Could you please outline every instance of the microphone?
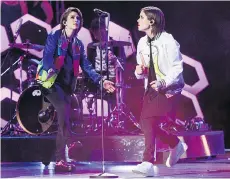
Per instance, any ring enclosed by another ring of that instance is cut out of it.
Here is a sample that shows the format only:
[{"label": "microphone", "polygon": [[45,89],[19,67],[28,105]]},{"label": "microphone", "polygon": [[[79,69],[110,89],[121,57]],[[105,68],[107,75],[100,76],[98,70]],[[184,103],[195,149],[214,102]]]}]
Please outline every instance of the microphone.
[{"label": "microphone", "polygon": [[[108,31],[110,19],[110,14],[108,13],[106,17],[105,15],[105,23],[106,31]],[[109,36],[108,35],[108,37],[109,37]],[[108,38],[108,40],[109,40],[109,39]]]},{"label": "microphone", "polygon": [[96,7],[93,11],[97,14],[101,16],[106,17],[110,14],[109,13],[101,10],[100,9],[96,9]]},{"label": "microphone", "polygon": [[24,19],[20,18],[18,24],[18,25],[15,32],[14,37],[16,39],[20,31],[22,24],[23,20]]}]

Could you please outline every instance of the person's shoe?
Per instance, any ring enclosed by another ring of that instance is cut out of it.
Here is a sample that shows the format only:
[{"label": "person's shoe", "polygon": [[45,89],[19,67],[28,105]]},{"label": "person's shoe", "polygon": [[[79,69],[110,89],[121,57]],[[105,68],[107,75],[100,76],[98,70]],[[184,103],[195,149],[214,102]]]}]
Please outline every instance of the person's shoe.
[{"label": "person's shoe", "polygon": [[56,161],[55,167],[55,171],[58,172],[70,172],[74,171],[75,167],[75,165],[74,164],[70,164],[64,161],[65,160],[61,160],[57,162]]},{"label": "person's shoe", "polygon": [[167,167],[171,167],[176,164],[184,152],[186,152],[186,151],[188,148],[187,144],[186,144],[183,142],[179,141],[179,143],[172,149],[171,150],[169,156],[166,161],[166,165]]},{"label": "person's shoe", "polygon": [[148,162],[142,162],[142,163],[137,165],[132,171],[134,173],[143,175],[147,177],[154,176],[154,165],[152,163]]}]

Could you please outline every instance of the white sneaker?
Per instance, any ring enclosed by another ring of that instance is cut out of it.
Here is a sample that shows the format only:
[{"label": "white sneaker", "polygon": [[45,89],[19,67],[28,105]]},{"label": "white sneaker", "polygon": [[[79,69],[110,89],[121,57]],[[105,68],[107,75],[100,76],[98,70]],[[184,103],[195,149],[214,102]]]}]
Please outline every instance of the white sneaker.
[{"label": "white sneaker", "polygon": [[186,143],[180,141],[175,147],[176,148],[171,149],[169,156],[167,159],[166,164],[167,167],[171,167],[176,164],[184,152],[186,152],[186,151],[188,148],[187,144],[184,144]]},{"label": "white sneaker", "polygon": [[132,171],[134,173],[143,175],[147,177],[154,176],[154,165],[152,163],[148,162],[142,162],[142,163],[137,165]]}]

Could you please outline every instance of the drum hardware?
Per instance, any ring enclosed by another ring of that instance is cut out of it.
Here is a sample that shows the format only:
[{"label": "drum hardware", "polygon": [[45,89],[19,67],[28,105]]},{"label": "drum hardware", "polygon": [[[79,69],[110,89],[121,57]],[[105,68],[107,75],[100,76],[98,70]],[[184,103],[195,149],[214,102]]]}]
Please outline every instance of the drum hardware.
[{"label": "drum hardware", "polygon": [[32,65],[37,65],[35,66],[39,65],[40,61],[36,59],[29,59],[28,61],[32,63],[34,64]]},{"label": "drum hardware", "polygon": [[[26,133],[33,135],[49,135],[57,132],[58,125],[57,123],[56,112],[54,107],[49,101],[42,93],[42,87],[39,85],[33,85],[24,90],[20,96],[18,101],[16,110],[17,112],[17,119],[19,124]],[[73,128],[76,127],[77,123],[81,124],[82,118],[82,108],[81,99],[78,95],[74,94],[72,95],[71,96],[71,116],[70,114],[71,129],[72,133],[74,133]]]},{"label": "drum hardware", "polygon": [[[19,93],[21,94],[23,90],[22,83],[23,85],[22,76],[22,64],[25,58],[26,60],[28,53],[29,46],[27,46],[28,48],[27,48],[25,53],[19,57],[19,58],[13,65],[11,61],[10,64],[12,65],[1,74],[2,77],[7,71],[11,70],[11,77],[13,73],[12,71],[14,65],[18,63],[19,69],[20,69],[19,86]],[[12,125],[16,118],[15,112],[16,114],[16,108],[15,111],[13,118],[12,116],[12,112],[10,108],[10,119],[1,132],[2,135],[6,134],[8,132],[11,134],[9,135],[14,135],[14,133],[13,131],[21,132],[21,131],[16,125]],[[18,44],[16,44],[15,42],[8,45],[12,48],[15,47],[16,47],[16,49]],[[12,88],[11,90],[11,100],[12,98]],[[27,40],[27,44],[29,44],[29,40]]]},{"label": "drum hardware", "polygon": [[[44,49],[44,46],[39,45],[30,43],[28,39],[27,39],[25,43],[11,43],[8,45],[12,48],[26,49],[25,53],[19,57],[19,58],[14,64],[10,63],[11,65],[9,68],[4,71],[1,75],[2,77],[7,71],[11,70],[12,71],[12,67],[16,64],[18,64],[20,70],[19,85],[19,94],[22,95],[23,90],[22,71],[22,67],[23,61],[27,58],[29,49],[32,49],[40,51]],[[12,118],[11,116],[9,121],[3,129],[1,133],[2,134],[10,133],[10,135],[14,135],[14,131],[21,132],[26,132],[30,134],[34,134],[32,133],[31,133],[24,129],[22,124],[20,124],[17,113],[17,109],[15,109],[15,113],[13,117]],[[28,85],[29,87],[35,84],[35,80],[33,78],[34,67],[30,66],[28,68]],[[18,127],[17,125],[13,125],[13,121],[15,121],[17,119],[19,123]],[[37,60],[31,59],[33,63],[37,64],[39,63]],[[11,114],[11,109],[10,112]],[[10,72],[12,73],[14,72]],[[12,89],[11,92],[12,93]],[[10,95],[12,96],[12,94]],[[31,104],[33,104],[32,102]]]},{"label": "drum hardware", "polygon": [[123,132],[127,133],[127,130],[125,128],[125,124],[128,118],[137,128],[141,129],[140,128],[140,126],[136,120],[133,114],[127,108],[124,102],[123,101],[124,93],[123,89],[124,91],[125,84],[124,86],[123,73],[124,69],[120,61],[122,59],[117,58],[116,63],[115,72],[116,70],[116,81],[115,85],[116,89],[116,105],[114,109],[112,111],[110,115],[107,120],[107,126],[111,127],[111,128],[116,130],[117,133]]},{"label": "drum hardware", "polygon": [[42,45],[34,44],[30,43],[28,39],[27,40],[25,43],[10,43],[9,46],[12,47],[22,49],[26,49],[27,52],[29,49],[33,49],[38,51],[42,51],[44,48],[44,46]]},{"label": "drum hardware", "polygon": [[[105,131],[111,132],[110,128],[115,130],[115,132],[125,132],[125,124],[127,120],[124,120],[128,118],[139,130],[140,126],[136,120],[134,116],[127,108],[123,101],[123,98],[124,88],[129,88],[128,86],[124,85],[123,74],[124,69],[122,63],[122,59],[118,57],[117,57],[112,60],[115,62],[115,72],[116,78],[115,76],[116,98],[116,105],[109,115],[106,119],[104,119],[103,123],[105,123]],[[88,47],[93,48],[94,48],[98,46],[100,47],[100,53],[102,53],[101,50],[103,46],[108,51],[108,47],[119,47],[130,46],[131,44],[130,42],[120,41],[116,41],[112,40],[110,41],[101,41],[97,43],[93,43],[89,45],[92,45]],[[108,78],[108,62],[109,60],[107,60],[107,80]],[[106,58],[108,59],[108,52],[105,53],[107,54]]]},{"label": "drum hardware", "polygon": [[96,120],[95,116],[93,116],[93,113],[96,107],[96,106],[97,105],[93,106],[93,102],[95,105],[96,100],[95,96],[91,93],[92,94],[88,94],[85,99],[87,99],[84,101],[86,101],[88,112],[89,110],[89,120],[91,121],[91,125],[88,131],[86,131],[86,133],[93,132],[93,130],[97,127],[96,124],[95,120]]},{"label": "drum hardware", "polygon": [[131,46],[131,43],[129,42],[123,41],[119,41],[112,40],[108,41],[103,41],[95,43],[90,44],[89,48],[94,48],[101,45],[103,47],[107,45],[109,47],[118,47]]},{"label": "drum hardware", "polygon": [[76,130],[74,129],[80,129],[78,128],[82,129],[86,127],[83,124],[83,113],[82,98],[80,94],[72,94],[71,97],[71,110],[72,108],[70,118],[71,128],[71,132],[74,134],[78,135],[80,133],[75,132]]},{"label": "drum hardware", "polygon": [[[94,132],[98,130],[98,123],[97,119],[98,115],[97,108],[97,95],[87,91],[79,95],[82,97],[78,98],[82,101],[81,116],[81,120],[73,121],[72,126],[74,127],[72,131],[76,131],[73,133],[77,135],[84,133],[85,134],[91,134],[96,133]],[[76,118],[76,115],[74,115],[73,118]],[[80,109],[75,109],[78,110]]]},{"label": "drum hardware", "polygon": [[[115,85],[117,89],[116,94],[116,105],[108,118],[104,119],[104,123],[106,123],[106,127],[111,127],[117,131],[125,131],[124,125],[126,121],[120,116],[123,115],[135,124],[138,128],[138,124],[136,125],[135,118],[130,111],[127,110],[126,106],[123,101],[123,89],[126,87],[123,83],[123,73],[124,69],[118,57],[116,60],[116,81]],[[42,107],[42,109],[37,109],[37,114],[36,119],[39,124],[37,125],[43,129],[37,129],[34,131],[28,128],[27,124],[23,124],[28,122],[31,119],[27,118],[28,121],[24,120],[23,123],[21,120],[22,118],[19,113],[20,113],[19,104],[17,104],[18,108],[16,109],[17,113],[17,118],[20,126],[25,131],[30,134],[35,135],[43,135],[53,123],[55,116],[55,112],[53,108],[51,111],[52,106],[49,103]],[[89,116],[90,124],[87,126],[82,126],[82,128],[85,128],[85,134],[90,133],[98,131],[101,125],[95,118],[97,117],[93,113],[96,107],[97,109],[97,101],[95,96],[89,94],[86,99],[87,108],[89,112]],[[26,53],[18,59],[16,63],[20,66],[20,85],[19,89],[20,93],[20,99],[23,95],[22,84],[22,64],[23,60],[27,57],[28,49],[34,49],[35,44],[31,44],[27,42],[23,44],[17,44],[17,48],[21,48],[28,47]],[[28,67],[28,75],[29,85],[28,89],[36,87],[34,79],[33,78],[35,66],[33,65]],[[73,116],[81,116],[79,117],[73,117],[72,116],[72,120],[77,120],[73,118],[78,118],[78,121],[81,121],[82,115],[83,117],[82,110],[80,106],[73,108]],[[28,60],[35,63],[35,65],[39,63],[39,61],[32,59]],[[40,90],[39,86],[36,90]],[[45,99],[41,99],[46,103]],[[42,125],[46,125],[45,127],[41,127]],[[93,104],[94,103],[96,104],[94,107]],[[104,116],[104,110],[102,114]],[[96,108],[96,113],[98,112]],[[75,121],[71,123],[76,123]],[[16,118],[16,114],[15,116],[14,118]]]},{"label": "drum hardware", "polygon": [[[124,68],[122,64],[122,59],[118,57],[117,57],[112,60],[115,64],[115,72],[116,78],[115,76],[116,98],[116,105],[112,111],[108,110],[109,113],[112,113],[107,117],[102,120],[104,125],[105,126],[104,131],[110,133],[114,129],[116,133],[121,132],[126,132],[125,125],[127,117],[135,126],[136,126],[139,131],[140,127],[134,116],[127,108],[123,101],[123,94],[124,88],[128,88],[130,87],[124,84],[123,75]],[[102,55],[101,48],[104,45],[107,50],[106,46],[113,47],[119,47],[128,46],[132,44],[129,42],[120,41],[116,41],[112,40],[113,41],[107,41],[109,42],[102,41],[98,43],[93,43],[91,44],[91,48],[96,48],[94,47],[99,46],[101,59],[102,59]],[[92,121],[93,121],[91,126],[93,130],[93,131],[90,132],[96,132],[102,129],[102,124],[97,122],[99,121],[97,119],[95,124],[95,121],[92,115],[90,117]],[[108,64],[107,62],[107,80],[108,78]],[[108,52],[106,52],[107,56],[106,57],[108,56]],[[103,107],[102,103],[100,107]],[[88,100],[90,106],[90,99],[89,101]],[[104,114],[104,111],[101,112]],[[88,104],[87,107],[89,107]]]},{"label": "drum hardware", "polygon": [[[97,96],[98,95],[94,94],[91,93],[87,95],[85,99],[87,106],[87,108],[89,112],[89,120],[91,121],[90,123],[90,127],[89,125],[88,131],[85,132],[90,134],[94,133],[93,134],[100,132],[101,126],[101,125],[98,120],[99,115],[102,116],[102,114],[99,112],[98,114],[98,102],[99,102],[97,98]],[[103,108],[106,108],[106,105],[103,105]],[[105,109],[102,110],[105,112]],[[103,114],[105,116],[106,115],[105,113]],[[100,107],[102,107],[101,105]],[[95,110],[95,114],[94,112]],[[105,120],[104,121],[105,123]]]},{"label": "drum hardware", "polygon": [[28,67],[27,74],[28,87],[32,86],[36,84],[37,84],[36,78],[35,80],[36,74],[37,66],[33,65],[29,65]]},{"label": "drum hardware", "polygon": [[39,111],[38,116],[38,120],[40,123],[44,123],[48,122],[48,121],[53,114],[54,113],[54,109],[53,105],[49,105],[47,108],[47,109]]},{"label": "drum hardware", "polygon": [[49,99],[46,99],[42,93],[41,88],[39,85],[35,85],[27,88],[22,92],[17,103],[16,108],[16,112],[17,120],[22,129],[27,133],[33,135],[37,135],[44,134],[49,128],[52,124],[54,120],[56,115],[52,106],[48,100]]},{"label": "drum hardware", "polygon": [[93,106],[94,101],[95,103],[94,95],[93,94],[89,94],[88,96],[87,94],[86,100],[87,106],[88,112],[89,110],[90,115],[92,115],[94,109]]},{"label": "drum hardware", "polygon": [[27,73],[28,88],[29,87],[37,84],[36,78],[37,66],[39,65],[40,61],[36,59],[28,59],[28,62],[32,63],[28,66]]}]

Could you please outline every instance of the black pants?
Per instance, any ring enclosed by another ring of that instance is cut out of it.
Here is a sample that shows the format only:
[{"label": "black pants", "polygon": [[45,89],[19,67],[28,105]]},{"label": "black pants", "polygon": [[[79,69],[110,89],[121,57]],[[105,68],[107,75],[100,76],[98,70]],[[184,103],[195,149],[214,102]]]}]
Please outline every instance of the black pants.
[{"label": "black pants", "polygon": [[173,148],[178,144],[179,140],[177,136],[171,134],[164,130],[159,126],[161,121],[161,120],[163,117],[156,116],[158,117],[154,117],[143,119],[141,119],[140,123],[142,131],[143,131],[145,139],[145,149],[143,155],[143,161],[147,161],[153,163],[154,163],[155,149],[155,139],[158,138],[163,142],[169,145],[171,149],[172,148]]},{"label": "black pants", "polygon": [[60,86],[55,84],[51,89],[43,91],[44,92],[47,99],[49,100],[56,110],[57,114],[58,123],[59,127],[58,128],[58,132],[56,138],[56,161],[64,160],[65,162],[65,147],[70,143],[71,135],[70,117],[71,109],[71,95],[65,92]]},{"label": "black pants", "polygon": [[154,163],[155,145],[155,139],[158,138],[163,142],[167,144],[172,148],[173,148],[178,144],[179,140],[177,136],[173,135],[168,132],[164,130],[159,126],[161,122],[162,119],[166,118],[168,114],[172,113],[172,111],[175,111],[175,108],[178,102],[180,95],[181,94],[178,94],[168,99],[164,94],[156,93],[150,91],[145,94],[144,98],[143,105],[140,122],[141,128],[144,134],[145,140],[145,149],[143,155],[143,161],[146,161]]}]

